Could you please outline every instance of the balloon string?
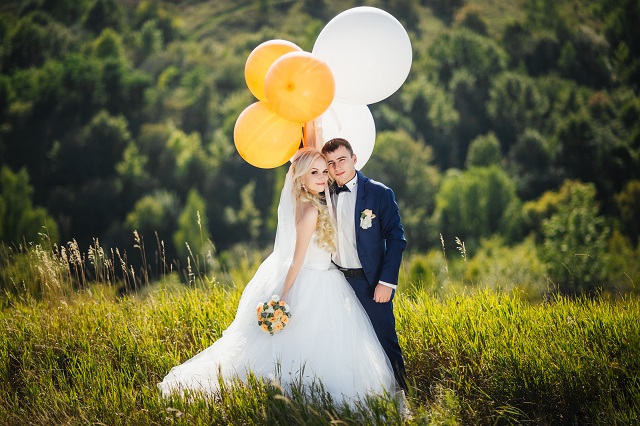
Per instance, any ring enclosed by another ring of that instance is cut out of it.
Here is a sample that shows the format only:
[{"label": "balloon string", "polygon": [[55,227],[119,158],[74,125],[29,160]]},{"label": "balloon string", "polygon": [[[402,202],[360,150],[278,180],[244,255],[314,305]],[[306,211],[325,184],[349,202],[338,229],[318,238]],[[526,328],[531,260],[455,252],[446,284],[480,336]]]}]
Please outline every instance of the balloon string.
[{"label": "balloon string", "polygon": [[323,131],[320,119],[319,119],[314,120],[314,121],[316,148],[320,150],[322,149],[322,147],[326,141],[323,134]]},{"label": "balloon string", "polygon": [[305,123],[303,127],[303,146],[315,148],[320,151],[325,142],[322,130],[322,126],[319,118],[317,118],[312,121]]}]

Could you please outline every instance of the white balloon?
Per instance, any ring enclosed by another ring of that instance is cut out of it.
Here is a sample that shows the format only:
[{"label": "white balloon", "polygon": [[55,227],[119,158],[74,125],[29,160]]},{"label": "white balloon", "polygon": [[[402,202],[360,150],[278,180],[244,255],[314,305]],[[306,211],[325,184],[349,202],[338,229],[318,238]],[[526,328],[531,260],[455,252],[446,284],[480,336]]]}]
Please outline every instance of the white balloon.
[{"label": "white balloon", "polygon": [[373,7],[363,6],[346,10],[335,17],[323,28],[316,41],[312,51],[317,56],[328,64],[332,71],[336,82],[336,90],[335,99],[344,103],[359,104],[370,104],[383,100],[397,91],[406,79],[411,68],[412,56],[411,42],[406,31],[397,19],[385,11]]},{"label": "white balloon", "polygon": [[356,105],[346,104],[334,101],[325,113],[321,116],[320,121],[322,136],[325,141],[338,137],[345,139],[350,143],[357,158],[356,169],[360,170],[367,163],[374,149],[376,133],[374,119],[367,105]]}]

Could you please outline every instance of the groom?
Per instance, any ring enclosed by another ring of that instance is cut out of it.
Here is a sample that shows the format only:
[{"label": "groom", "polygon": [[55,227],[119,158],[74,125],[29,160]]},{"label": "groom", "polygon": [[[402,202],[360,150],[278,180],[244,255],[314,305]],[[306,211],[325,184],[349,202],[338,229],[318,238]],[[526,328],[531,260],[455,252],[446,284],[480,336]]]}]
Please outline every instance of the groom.
[{"label": "groom", "polygon": [[344,274],[368,315],[379,340],[393,367],[395,378],[403,390],[407,391],[404,362],[396,331],[392,300],[397,285],[399,269],[406,241],[393,191],[382,184],[366,177],[355,169],[357,159],[349,142],[341,138],[334,138],[325,143],[321,152],[326,156],[330,175],[336,182],[332,197],[337,223],[337,251],[332,255],[332,260]]}]

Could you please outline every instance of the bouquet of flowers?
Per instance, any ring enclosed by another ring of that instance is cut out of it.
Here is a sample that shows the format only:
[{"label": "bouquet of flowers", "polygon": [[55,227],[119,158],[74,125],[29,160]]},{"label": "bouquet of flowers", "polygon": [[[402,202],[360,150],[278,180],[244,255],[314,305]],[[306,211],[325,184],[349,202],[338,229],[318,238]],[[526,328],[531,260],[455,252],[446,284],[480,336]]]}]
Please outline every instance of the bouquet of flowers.
[{"label": "bouquet of flowers", "polygon": [[289,306],[276,295],[274,295],[269,301],[258,304],[256,309],[258,324],[264,332],[274,335],[274,332],[282,330],[287,324],[291,315],[289,310]]}]

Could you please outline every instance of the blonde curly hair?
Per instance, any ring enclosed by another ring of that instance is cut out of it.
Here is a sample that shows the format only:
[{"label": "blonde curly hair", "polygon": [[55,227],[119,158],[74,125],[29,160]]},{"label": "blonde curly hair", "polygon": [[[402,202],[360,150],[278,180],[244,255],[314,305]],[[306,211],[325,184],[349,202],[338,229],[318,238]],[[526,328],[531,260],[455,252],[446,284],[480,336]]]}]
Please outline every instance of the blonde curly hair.
[{"label": "blonde curly hair", "polygon": [[[335,231],[326,202],[324,194],[313,194],[304,187],[304,178],[306,174],[311,168],[312,163],[319,157],[326,160],[323,154],[314,148],[304,147],[297,151],[292,161],[293,194],[297,202],[310,202],[318,211],[318,217],[316,231],[318,245],[331,253],[336,250],[335,239]],[[329,176],[329,185],[332,181]]]}]

